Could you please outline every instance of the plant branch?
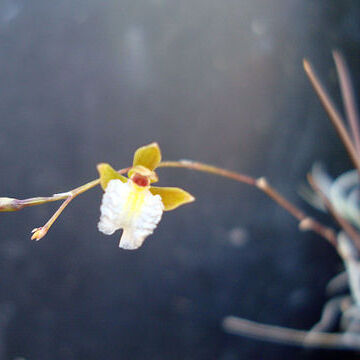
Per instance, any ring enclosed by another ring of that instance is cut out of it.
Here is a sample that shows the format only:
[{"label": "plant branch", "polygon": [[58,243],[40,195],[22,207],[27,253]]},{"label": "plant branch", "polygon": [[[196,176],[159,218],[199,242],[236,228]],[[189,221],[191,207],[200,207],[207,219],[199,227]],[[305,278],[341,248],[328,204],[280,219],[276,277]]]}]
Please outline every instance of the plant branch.
[{"label": "plant branch", "polygon": [[354,164],[355,168],[360,172],[360,158],[350,137],[344,125],[344,120],[331,99],[325,88],[322,84],[313,67],[308,60],[304,59],[303,62],[304,69],[310,80],[316,92],[319,97],[321,102],[329,116],[345,147],[350,157]]},{"label": "plant branch", "polygon": [[336,66],[339,79],[342,97],[347,117],[352,133],[353,139],[358,156],[360,156],[360,139],[359,122],[359,118],[357,110],[356,102],[354,98],[354,93],[350,75],[344,58],[341,53],[337,51],[333,51],[333,55]]},{"label": "plant branch", "polygon": [[32,230],[32,234],[31,240],[35,240],[37,241],[44,237],[45,236],[52,225],[60,215],[62,212],[66,207],[78,194],[77,195],[73,195],[68,197],[62,204],[54,214],[43,227],[36,228]]},{"label": "plant branch", "polygon": [[[304,231],[311,230],[317,233],[321,236],[329,241],[333,246],[337,246],[335,233],[333,229],[325,226],[314,219],[308,216],[302,211],[286,199],[272,187],[268,183],[263,177],[257,179],[249,176],[210,165],[186,160],[179,161],[169,161],[161,162],[157,167],[166,167],[185,168],[208,173],[228,178],[258,188],[299,221],[299,228]],[[32,198],[23,200],[4,198],[3,203],[0,200],[0,210],[5,211],[16,211],[28,206],[32,206],[54,201],[65,200],[60,207],[48,221],[44,226],[33,229],[32,239],[39,240],[44,237],[52,225],[69,203],[77,196],[87,191],[96,186],[100,183],[100,179],[96,179],[79,187],[64,193],[56,194],[50,197],[44,197]],[[125,168],[118,171],[121,175],[129,170],[129,168]],[[5,205],[1,209],[1,203]]]},{"label": "plant branch", "polygon": [[195,162],[187,160],[181,160],[179,161],[169,161],[161,162],[157,167],[168,167],[185,168],[221,176],[256,187],[263,192],[279,205],[283,208],[299,221],[299,228],[302,230],[312,230],[330,242],[333,246],[337,247],[336,239],[336,235],[333,229],[325,226],[307,215],[286,199],[272,187],[268,183],[265,178],[262,177],[257,179],[246,175],[198,162]]},{"label": "plant branch", "polygon": [[[46,197],[32,198],[23,200],[13,199],[21,205],[17,210],[19,210],[27,206],[39,205],[44,203],[66,199],[53,215],[44,226],[37,228],[33,229],[32,232],[33,234],[31,238],[33,240],[39,240],[45,236],[50,228],[63,211],[72,200],[79,195],[91,189],[96,186],[100,183],[100,179],[96,179],[74,189],[64,193],[56,194],[50,197]],[[121,174],[127,172],[130,168],[125,168],[118,171]]]},{"label": "plant branch", "polygon": [[307,331],[299,330],[277,326],[268,325],[255,322],[233,316],[227,316],[223,322],[223,326],[227,332],[237,335],[243,335],[269,341],[274,341],[294,345],[307,346],[328,349],[337,349],[360,350],[360,336],[352,333],[334,333]]},{"label": "plant branch", "polygon": [[310,174],[308,176],[308,181],[313,189],[319,196],[325,205],[329,212],[342,228],[352,240],[357,249],[360,251],[360,235],[357,231],[349,222],[339,215],[334,207],[326,196],[321,190],[316,183]]}]

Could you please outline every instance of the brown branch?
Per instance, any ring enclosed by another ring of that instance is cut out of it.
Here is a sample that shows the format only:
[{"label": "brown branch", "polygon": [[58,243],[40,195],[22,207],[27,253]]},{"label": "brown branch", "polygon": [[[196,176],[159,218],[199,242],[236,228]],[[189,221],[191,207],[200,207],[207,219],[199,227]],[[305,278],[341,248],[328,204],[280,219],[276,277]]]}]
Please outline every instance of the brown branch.
[{"label": "brown branch", "polygon": [[272,187],[268,183],[265,178],[262,177],[258,179],[246,175],[205,164],[199,162],[195,162],[187,160],[182,160],[180,161],[169,161],[161,162],[158,167],[170,167],[185,168],[217,175],[225,177],[256,187],[263,192],[295,218],[299,221],[299,228],[304,231],[310,230],[315,232],[330,242],[333,246],[337,247],[336,239],[336,235],[333,229],[330,228],[323,225],[314,219],[310,217],[286,199]]},{"label": "brown branch", "polygon": [[331,99],[325,88],[322,84],[314,69],[308,60],[304,59],[303,63],[305,71],[309,78],[316,92],[319,97],[321,102],[328,114],[330,119],[339,135],[351,159],[355,166],[360,173],[360,158],[350,137],[344,125],[344,120]]},{"label": "brown branch", "polygon": [[241,335],[269,341],[274,341],[284,343],[291,345],[308,346],[317,348],[334,349],[360,350],[360,336],[355,334],[347,333],[333,333],[306,331],[258,323],[234,316],[229,316],[224,319],[223,324],[224,329],[228,332],[237,335]]},{"label": "brown branch", "polygon": [[317,233],[326,239],[336,248],[337,246],[336,234],[334,230],[320,223],[314,219],[310,217],[287,200],[284,197],[268,184],[265,178],[259,178],[256,182],[256,186],[292,215],[299,221],[299,228],[304,231],[311,230]]},{"label": "brown branch", "polygon": [[337,51],[333,51],[333,55],[337,70],[340,84],[341,92],[346,113],[349,124],[352,131],[353,140],[359,157],[360,155],[360,139],[359,122],[359,118],[357,110],[356,102],[354,98],[354,93],[350,74],[344,58],[341,53]]},{"label": "brown branch", "polygon": [[[31,239],[37,241],[43,238],[47,233],[50,228],[56,220],[61,214],[64,210],[74,198],[83,193],[100,184],[100,179],[96,179],[79,187],[72,190],[68,192],[59,194],[55,194],[51,197],[47,198],[37,198],[22,200],[24,202],[28,202],[28,206],[37,205],[41,204],[45,202],[54,201],[65,199],[65,200],[53,215],[47,222],[46,224],[41,227],[36,228],[32,230],[32,235]],[[117,171],[121,174],[126,172],[131,168],[125,168]],[[34,200],[39,199],[45,199],[45,201],[40,202]],[[33,202],[29,202],[30,199]],[[20,199],[16,201],[21,201]]]},{"label": "brown branch", "polygon": [[245,183],[249,185],[255,186],[256,179],[249,176],[214,166],[190,160],[181,160],[177,161],[162,161],[157,167],[168,167],[185,168],[213,174],[229,178],[239,182]]},{"label": "brown branch", "polygon": [[316,183],[310,174],[308,174],[308,180],[310,184],[313,189],[319,196],[325,205],[325,206],[329,212],[334,218],[342,228],[353,241],[357,249],[360,251],[360,235],[354,227],[346,220],[339,214],[337,212],[334,207],[326,196],[321,190]]}]

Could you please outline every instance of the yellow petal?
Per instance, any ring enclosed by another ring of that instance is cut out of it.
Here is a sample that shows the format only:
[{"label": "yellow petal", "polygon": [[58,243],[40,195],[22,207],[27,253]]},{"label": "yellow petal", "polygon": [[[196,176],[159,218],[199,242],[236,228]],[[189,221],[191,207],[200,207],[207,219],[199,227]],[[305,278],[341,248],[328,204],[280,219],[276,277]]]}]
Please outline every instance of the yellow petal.
[{"label": "yellow petal", "polygon": [[127,178],[121,175],[107,163],[101,163],[96,166],[100,175],[100,183],[103,190],[105,191],[106,188],[110,180],[117,179],[121,180],[123,183],[127,182]]},{"label": "yellow petal", "polygon": [[154,170],[160,162],[161,160],[161,152],[159,146],[156,142],[155,142],[148,145],[141,147],[137,149],[134,155],[133,164],[134,167],[140,165],[145,167],[151,170]]},{"label": "yellow petal", "polygon": [[171,187],[150,187],[150,190],[153,195],[160,195],[164,206],[164,210],[167,211],[172,210],[184,204],[194,201],[196,199],[192,195],[185,191],[179,188]]}]

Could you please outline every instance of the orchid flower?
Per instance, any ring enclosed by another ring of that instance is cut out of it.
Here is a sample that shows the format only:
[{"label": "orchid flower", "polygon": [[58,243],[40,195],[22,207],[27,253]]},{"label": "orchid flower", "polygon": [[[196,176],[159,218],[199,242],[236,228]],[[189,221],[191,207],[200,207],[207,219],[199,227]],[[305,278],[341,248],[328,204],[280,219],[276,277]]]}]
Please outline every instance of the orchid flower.
[{"label": "orchid flower", "polygon": [[120,240],[119,247],[130,250],[139,248],[143,243],[146,237],[152,233],[161,219],[163,211],[167,211],[172,210],[184,204],[194,201],[194,197],[187,192],[179,188],[171,187],[155,187],[150,184],[158,181],[158,177],[154,171],[161,161],[161,154],[160,149],[157,143],[152,143],[136,150],[133,161],[133,165],[128,172],[128,178],[120,174],[108,164],[102,163],[98,165],[98,169],[100,176],[100,184],[105,192],[102,199],[100,220],[98,224],[99,231],[107,235],[113,234],[117,230],[124,229]]}]

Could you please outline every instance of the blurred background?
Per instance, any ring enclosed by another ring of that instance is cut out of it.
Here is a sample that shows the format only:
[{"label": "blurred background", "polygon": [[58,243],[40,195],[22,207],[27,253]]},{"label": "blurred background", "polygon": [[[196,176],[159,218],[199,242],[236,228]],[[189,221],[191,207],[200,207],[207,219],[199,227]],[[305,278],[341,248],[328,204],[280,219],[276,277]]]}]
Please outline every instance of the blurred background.
[{"label": "blurred background", "polygon": [[[291,201],[331,225],[329,218],[313,210],[299,197],[298,191],[314,161],[322,161],[334,177],[351,168],[351,164],[308,81],[302,67],[303,56],[312,61],[336,101],[341,104],[331,50],[337,48],[344,52],[358,90],[360,78],[360,1],[246,0],[185,0],[181,1],[155,0],[67,0],[54,2],[45,0],[0,0],[0,132],[1,196],[24,198],[63,192],[97,177],[96,164],[105,161],[117,168],[129,166],[136,147],[156,141],[161,145],[164,160],[193,159],[235,170],[257,177],[264,176]],[[41,242],[30,242],[30,231],[46,222],[59,204],[53,203],[15,213],[2,213],[0,220],[0,359],[48,360],[143,359],[229,360],[242,359],[353,359],[355,354],[302,349],[257,341],[226,334],[221,327],[223,317],[231,314],[270,324],[308,329],[319,319],[322,307],[326,300],[325,285],[342,267],[340,260],[329,244],[314,233],[299,233],[295,220],[256,189],[221,178],[180,169],[160,169],[160,185],[181,186],[196,196],[196,202],[164,215],[156,231],[137,252],[118,249],[119,233],[108,237],[97,231],[102,191],[97,188],[75,199]]]}]

